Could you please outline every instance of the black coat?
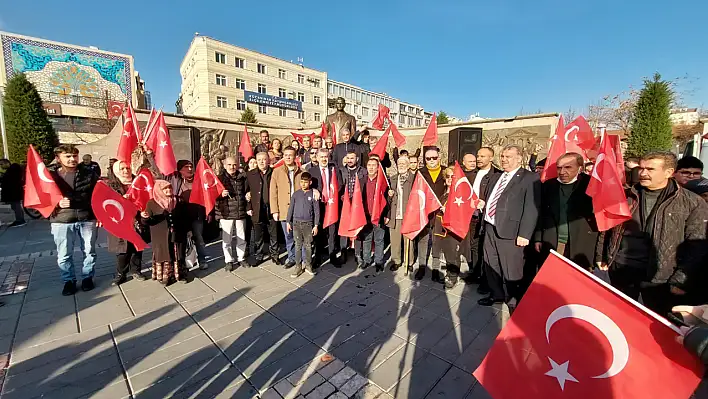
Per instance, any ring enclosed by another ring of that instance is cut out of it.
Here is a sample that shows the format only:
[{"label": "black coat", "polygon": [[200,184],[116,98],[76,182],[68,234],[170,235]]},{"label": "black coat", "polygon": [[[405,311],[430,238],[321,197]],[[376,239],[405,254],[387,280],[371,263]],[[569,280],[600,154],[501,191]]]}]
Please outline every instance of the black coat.
[{"label": "black coat", "polygon": [[48,220],[53,223],[70,223],[96,220],[91,205],[91,199],[94,188],[99,178],[94,170],[82,163],[77,166],[73,190],[59,174],[58,171],[60,164],[52,165],[47,168],[62,193],[62,195],[70,200],[70,204],[69,208],[61,208],[57,207]]},{"label": "black coat", "polygon": [[250,192],[251,198],[247,205],[247,210],[251,210],[252,214],[251,218],[253,223],[258,223],[267,221],[271,213],[265,204],[269,201],[270,185],[273,169],[268,166],[265,173],[266,187],[263,187],[260,169],[256,169],[246,172],[245,188],[246,192]]},{"label": "black coat", "polygon": [[[595,249],[599,233],[595,219],[591,197],[585,193],[590,180],[588,175],[580,173],[575,187],[567,203],[568,242],[567,247],[569,258],[580,266],[588,269],[592,268],[595,255]],[[539,217],[533,241],[543,243],[542,251],[543,259],[548,256],[550,249],[558,249],[558,227],[560,216],[560,207],[559,203],[561,183],[556,179],[551,179],[542,184],[541,193],[541,204]]]},{"label": "black coat", "polygon": [[[521,237],[532,240],[539,213],[541,190],[541,183],[537,174],[521,168],[515,174],[508,183],[498,200],[496,207],[495,226],[499,237],[503,239],[514,240],[518,237]],[[480,197],[485,201],[485,210],[491,200],[490,196],[496,184],[504,173],[490,175],[489,183]]]},{"label": "black coat", "polygon": [[9,203],[22,201],[24,197],[24,172],[23,167],[19,164],[13,162],[2,177],[1,188],[2,188],[1,195],[1,201],[5,203]]},{"label": "black coat", "polygon": [[229,193],[229,197],[219,197],[216,202],[215,206],[216,216],[217,220],[225,219],[232,220],[241,220],[246,219],[247,215],[246,186],[246,174],[237,171],[235,176],[229,175],[225,170],[219,175],[219,179]]},{"label": "black coat", "polygon": [[176,207],[172,212],[168,212],[158,205],[154,200],[150,200],[146,207],[146,211],[150,217],[141,220],[143,223],[149,226],[152,241],[151,245],[153,254],[153,262],[161,262],[178,261],[177,256],[181,254],[175,252],[175,243],[186,243],[188,230],[190,229],[190,223],[184,209]]},{"label": "black coat", "polygon": [[[338,170],[338,180],[340,196],[343,198],[347,184],[349,180],[350,173],[355,173],[359,179],[360,187],[362,187],[362,193],[367,177],[367,169],[362,167],[358,166],[354,171],[350,171],[347,167],[340,167]],[[349,192],[350,199],[353,195],[353,186]]]}]

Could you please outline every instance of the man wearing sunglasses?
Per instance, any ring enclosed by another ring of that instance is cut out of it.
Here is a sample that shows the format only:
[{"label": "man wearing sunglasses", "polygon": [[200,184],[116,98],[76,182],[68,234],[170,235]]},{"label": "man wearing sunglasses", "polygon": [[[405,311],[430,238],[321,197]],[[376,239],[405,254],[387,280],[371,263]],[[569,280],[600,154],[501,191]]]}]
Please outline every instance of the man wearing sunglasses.
[{"label": "man wearing sunglasses", "polygon": [[699,180],[702,176],[703,164],[698,158],[691,156],[686,156],[677,161],[677,169],[673,176],[676,181],[679,185],[684,186],[691,180]]},{"label": "man wearing sunglasses", "polygon": [[[444,177],[440,163],[440,153],[438,147],[424,147],[423,155],[426,166],[419,170],[422,176],[430,186],[438,199],[440,200],[446,190]],[[420,232],[417,238],[418,260],[418,269],[414,277],[417,281],[424,278],[427,267],[427,261],[429,257],[431,237],[431,228],[434,217],[434,213],[429,216],[428,225]],[[445,283],[441,273],[435,271],[432,275],[432,280],[436,282]]]}]

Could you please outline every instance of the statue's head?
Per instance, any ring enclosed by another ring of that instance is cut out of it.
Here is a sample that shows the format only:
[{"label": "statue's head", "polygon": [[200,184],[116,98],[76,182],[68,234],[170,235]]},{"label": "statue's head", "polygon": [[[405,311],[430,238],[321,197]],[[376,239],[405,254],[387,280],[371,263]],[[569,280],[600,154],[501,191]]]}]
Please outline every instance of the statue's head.
[{"label": "statue's head", "polygon": [[344,110],[346,103],[345,99],[342,97],[338,97],[335,102],[335,106],[338,112],[339,111],[344,111]]}]

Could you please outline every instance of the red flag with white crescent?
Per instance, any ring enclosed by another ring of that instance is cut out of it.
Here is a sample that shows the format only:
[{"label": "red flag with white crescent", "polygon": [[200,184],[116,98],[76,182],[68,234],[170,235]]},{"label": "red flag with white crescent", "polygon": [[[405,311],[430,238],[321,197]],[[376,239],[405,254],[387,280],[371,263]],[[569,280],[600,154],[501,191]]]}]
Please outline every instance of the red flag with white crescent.
[{"label": "red flag with white crescent", "polygon": [[[332,176],[330,179],[330,186],[327,195],[322,197],[325,202],[325,213],[323,223],[323,228],[326,228],[335,223],[339,220],[339,203],[338,198],[339,194],[339,187],[338,180],[336,176]],[[348,200],[348,196],[346,196],[346,200]]]},{"label": "red flag with white crescent", "polygon": [[153,143],[154,159],[157,167],[163,175],[168,175],[176,171],[176,161],[171,142],[168,129],[164,118],[164,114],[160,111],[157,116],[151,135],[154,139]]},{"label": "red flag with white crescent", "polygon": [[30,143],[27,155],[27,163],[25,173],[24,207],[36,209],[47,219],[53,212],[63,196],[58,186],[48,171],[40,156]]},{"label": "red flag with white crescent", "polygon": [[382,130],[384,125],[385,120],[389,118],[390,109],[383,104],[378,104],[378,111],[377,115],[375,119],[372,123],[372,127],[377,130]]},{"label": "red flag with white crescent", "polygon": [[379,139],[374,148],[370,151],[369,155],[377,155],[379,158],[379,160],[383,160],[385,156],[388,145],[388,140],[389,134],[391,130],[391,126],[390,124],[384,133]]},{"label": "red flag with white crescent", "polygon": [[403,217],[401,228],[401,234],[412,240],[429,224],[428,215],[433,212],[441,208],[442,205],[432,189],[419,172],[417,172]]},{"label": "red flag with white crescent", "polygon": [[471,184],[456,160],[453,175],[450,191],[442,220],[442,225],[449,231],[453,233],[460,238],[466,237],[469,231],[470,223],[478,202],[478,198],[474,192]]},{"label": "red flag with white crescent", "polygon": [[91,201],[92,210],[98,221],[102,223],[104,229],[108,232],[116,237],[124,239],[132,243],[139,252],[143,250],[148,246],[135,230],[135,221],[138,211],[134,204],[109,187],[105,182],[99,181],[96,185],[93,191]]},{"label": "red flag with white crescent", "polygon": [[618,171],[617,159],[611,141],[607,135],[601,145],[586,192],[592,199],[595,216],[599,231],[605,231],[627,220],[631,219],[632,215],[628,205],[625,191],[620,177],[622,172]]},{"label": "red flag with white crescent", "polygon": [[591,127],[585,118],[581,115],[575,119],[565,127],[568,135],[572,137],[573,142],[581,149],[586,151],[592,149],[595,143],[595,137]]},{"label": "red flag with white crescent", "polygon": [[246,161],[252,157],[253,157],[253,150],[248,131],[247,125],[244,125],[244,132],[241,138],[238,150]]},{"label": "red flag with white crescent", "polygon": [[127,164],[131,164],[132,155],[133,151],[138,147],[139,140],[138,136],[140,131],[139,126],[133,109],[130,105],[126,108],[123,120],[123,129],[120,138],[116,158],[121,161],[125,162]]},{"label": "red flag with white crescent", "polygon": [[438,146],[438,129],[436,115],[434,112],[432,118],[427,128],[422,140],[422,146]]},{"label": "red flag with white crescent", "polygon": [[152,192],[154,185],[154,179],[152,173],[146,168],[142,168],[134,179],[126,194],[128,199],[132,201],[140,211],[144,211],[149,200],[153,198],[153,194]]},{"label": "red flag with white crescent", "polygon": [[382,167],[381,163],[379,161],[378,165],[379,165],[377,176],[377,182],[376,180],[374,199],[372,207],[371,217],[371,221],[373,225],[378,225],[380,221],[383,210],[386,205],[386,194],[389,188],[388,181]]},{"label": "red flag with white crescent", "polygon": [[112,119],[120,117],[123,113],[125,104],[123,101],[116,101],[110,100],[107,104],[107,109],[108,119]]},{"label": "red flag with white crescent", "polygon": [[360,183],[358,178],[356,178],[354,191],[351,200],[349,200],[348,193],[348,186],[345,192],[344,207],[343,205],[342,214],[346,215],[346,220],[341,221],[338,230],[339,235],[344,237],[355,238],[367,223],[366,220]]},{"label": "red flag with white crescent", "polygon": [[196,166],[196,168],[189,201],[191,203],[198,204],[204,206],[206,210],[206,214],[209,214],[214,207],[217,199],[225,189],[223,185],[202,156]]}]

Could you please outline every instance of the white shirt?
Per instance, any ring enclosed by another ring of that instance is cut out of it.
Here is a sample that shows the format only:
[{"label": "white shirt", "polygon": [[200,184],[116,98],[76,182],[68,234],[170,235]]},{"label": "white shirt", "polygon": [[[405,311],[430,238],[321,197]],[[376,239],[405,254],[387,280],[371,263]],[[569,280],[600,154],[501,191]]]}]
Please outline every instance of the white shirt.
[{"label": "white shirt", "polygon": [[[500,184],[502,180],[506,175],[506,188],[510,184],[511,180],[520,169],[518,166],[517,168],[509,172],[504,172],[500,178],[497,181],[487,200],[488,200],[485,206],[485,210],[487,209],[489,204],[495,196],[499,188]],[[490,217],[489,213],[485,211],[485,221],[495,226],[495,220],[496,214]]]},{"label": "white shirt", "polygon": [[479,169],[477,171],[474,182],[473,183],[473,192],[475,192],[479,198],[480,197],[481,197],[480,189],[481,181],[491,170],[491,165],[490,168],[485,170]]}]

